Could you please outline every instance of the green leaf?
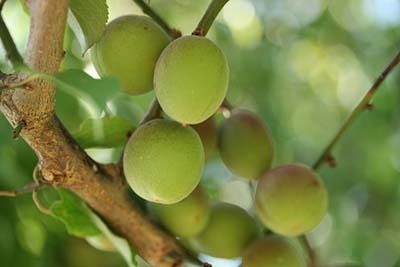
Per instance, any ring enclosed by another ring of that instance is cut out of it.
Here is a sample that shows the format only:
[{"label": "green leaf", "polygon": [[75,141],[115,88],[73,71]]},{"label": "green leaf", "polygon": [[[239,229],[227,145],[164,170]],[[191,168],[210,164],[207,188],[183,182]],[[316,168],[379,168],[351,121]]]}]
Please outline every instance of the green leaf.
[{"label": "green leaf", "polygon": [[126,143],[129,133],[133,132],[135,128],[130,122],[126,120],[119,117],[113,116],[112,117],[106,116],[106,117],[94,119],[88,119],[82,122],[78,131],[72,134],[76,141],[84,148],[110,148],[122,146]]},{"label": "green leaf", "polygon": [[83,55],[95,42],[99,40],[105,28],[108,18],[108,8],[106,0],[70,0],[70,9],[71,11],[68,18],[68,22],[78,39],[80,43]]},{"label": "green leaf", "polygon": [[114,78],[109,77],[102,79],[95,79],[84,72],[80,70],[71,69],[56,74],[52,76],[58,90],[62,90],[78,99],[80,103],[87,111],[90,115],[90,117],[100,117],[101,113],[106,108],[106,104],[115,94],[121,90],[119,82]]},{"label": "green leaf", "polygon": [[76,195],[69,190],[58,188],[57,190],[62,199],[52,204],[50,209],[54,216],[60,220],[66,225],[68,233],[81,237],[103,236],[110,241],[117,251],[122,255],[129,267],[137,267],[136,254],[129,245],[127,240],[114,234],[102,220]]},{"label": "green leaf", "polygon": [[61,200],[54,202],[50,208],[52,213],[55,217],[63,222],[66,226],[68,233],[80,237],[93,236],[101,234],[101,232],[97,226],[93,222],[91,218],[91,211],[86,205],[80,198],[70,191],[63,189],[59,188],[57,190],[61,198]]},{"label": "green leaf", "polygon": [[25,0],[20,0],[17,2],[19,2],[25,14],[30,15],[30,11],[28,6]]},{"label": "green leaf", "polygon": [[126,239],[120,237],[111,232],[109,228],[107,226],[95,213],[91,212],[90,215],[91,218],[94,223],[103,234],[114,246],[122,256],[125,260],[129,267],[136,267],[137,265],[136,258],[136,254],[129,245],[129,244]]}]

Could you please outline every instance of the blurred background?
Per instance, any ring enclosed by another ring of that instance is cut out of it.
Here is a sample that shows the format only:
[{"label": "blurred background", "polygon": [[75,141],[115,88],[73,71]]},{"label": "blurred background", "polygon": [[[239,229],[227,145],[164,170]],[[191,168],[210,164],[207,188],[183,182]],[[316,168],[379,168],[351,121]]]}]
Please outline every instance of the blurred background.
[{"label": "blurred background", "polygon": [[[231,78],[228,98],[234,105],[254,111],[267,123],[273,135],[276,149],[275,166],[291,162],[300,162],[311,165],[336,132],[353,107],[400,48],[400,0],[231,0],[220,14],[208,36],[218,44],[226,54],[231,68]],[[400,266],[400,69],[396,69],[386,81],[374,99],[375,109],[371,112],[364,112],[352,125],[333,152],[339,164],[334,170],[324,166],[320,173],[328,188],[330,199],[329,211],[323,221],[308,237],[324,265],[357,261],[358,266],[377,267]],[[84,241],[67,235],[63,224],[37,211],[29,194],[15,198],[0,198],[0,266],[80,267],[125,266],[119,254],[97,251]],[[11,137],[11,128],[2,115],[0,121],[0,190],[13,190],[32,181],[32,171],[37,161],[31,149],[21,140],[14,141]],[[216,156],[207,163],[203,183],[213,198],[237,204],[252,212],[250,188],[247,182],[232,176]],[[174,27],[188,35],[192,32],[210,1],[205,0],[152,0],[151,5]],[[29,18],[17,0],[8,0],[3,13],[7,24],[21,53],[25,53],[29,27]],[[141,97],[117,96],[109,102],[109,109],[137,125],[154,93],[149,93]],[[72,133],[77,129],[81,121],[89,116],[74,97],[59,91],[57,95],[57,113]],[[83,69],[93,77],[97,77],[88,52],[82,59],[79,44],[71,31],[67,29],[65,45],[67,52],[62,69]],[[129,0],[109,1],[110,19],[126,14],[141,14],[140,10]],[[116,161],[122,148],[110,149],[91,149],[87,152],[99,161],[104,162]],[[0,68],[5,72],[10,70],[6,63],[4,50],[0,45]],[[220,267],[238,266],[238,261],[228,261],[214,265]],[[44,200],[52,192],[44,193]]]}]

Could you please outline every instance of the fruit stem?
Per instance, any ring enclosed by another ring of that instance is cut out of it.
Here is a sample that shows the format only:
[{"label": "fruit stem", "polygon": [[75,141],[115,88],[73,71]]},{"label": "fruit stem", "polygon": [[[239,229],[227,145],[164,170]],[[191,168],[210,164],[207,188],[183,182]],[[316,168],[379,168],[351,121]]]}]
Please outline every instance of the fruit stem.
[{"label": "fruit stem", "polygon": [[224,6],[229,0],[213,0],[208,7],[206,11],[198,25],[192,34],[192,35],[205,36],[208,32],[211,26],[219,13]]},{"label": "fruit stem", "polygon": [[304,235],[303,235],[299,237],[299,241],[300,241],[307,252],[308,256],[308,262],[309,262],[308,266],[311,267],[318,267],[317,255],[311,246],[306,236]]},{"label": "fruit stem", "polygon": [[392,60],[381,74],[376,80],[371,87],[362,98],[359,103],[355,106],[350,114],[342,126],[324,150],[313,166],[315,170],[321,167],[323,163],[331,161],[333,158],[331,154],[332,149],[343,135],[345,131],[351,124],[357,116],[365,110],[368,110],[372,104],[370,102],[373,96],[387,77],[392,71],[400,62],[400,51]]},{"label": "fruit stem", "polygon": [[142,10],[143,12],[155,20],[155,22],[165,30],[171,37],[176,38],[180,36],[181,36],[181,34],[178,30],[171,28],[165,20],[160,17],[160,15],[155,12],[147,3],[142,0],[133,0]]},{"label": "fruit stem", "polygon": [[139,125],[141,125],[153,119],[162,117],[162,110],[160,105],[157,99],[155,98],[154,98],[146,114],[143,118]]}]

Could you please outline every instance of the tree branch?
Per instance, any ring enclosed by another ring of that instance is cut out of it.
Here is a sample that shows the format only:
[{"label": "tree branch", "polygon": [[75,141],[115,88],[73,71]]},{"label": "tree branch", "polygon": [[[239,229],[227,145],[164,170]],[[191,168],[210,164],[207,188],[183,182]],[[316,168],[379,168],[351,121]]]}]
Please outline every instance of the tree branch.
[{"label": "tree branch", "polygon": [[192,34],[194,35],[205,36],[208,32],[211,26],[219,13],[224,6],[229,0],[212,0],[212,1],[209,6],[195,30]]},{"label": "tree branch", "polygon": [[[72,190],[91,206],[112,228],[118,234],[126,238],[129,242],[144,259],[154,266],[165,267],[177,266],[186,255],[174,238],[163,232],[149,222],[145,216],[136,208],[128,197],[126,183],[115,175],[121,175],[109,166],[104,166],[96,163],[81,149],[54,114],[54,101],[55,89],[51,81],[39,77],[18,88],[1,90],[0,109],[13,126],[17,126],[19,122],[24,121],[25,125],[20,134],[35,152],[39,159],[38,168],[43,179],[50,185],[63,187]],[[31,3],[31,25],[27,55],[27,63],[31,68],[40,73],[50,73],[58,71],[64,53],[63,48],[63,40],[69,0],[36,0]],[[27,77],[19,77],[20,82]]]},{"label": "tree branch", "polygon": [[387,77],[392,71],[400,62],[400,51],[388,65],[385,69],[377,79],[372,86],[362,98],[358,104],[354,108],[346,120],[343,125],[336,134],[324,150],[313,166],[313,169],[318,169],[325,162],[331,163],[331,165],[334,165],[334,160],[331,154],[332,149],[343,135],[344,133],[349,127],[357,116],[361,113],[366,109],[371,109],[371,105],[370,102],[373,96]]},{"label": "tree branch", "polygon": [[141,0],[133,0],[142,10],[143,12],[155,20],[155,22],[165,30],[169,35],[175,39],[181,36],[181,32],[178,30],[170,27],[166,21],[162,19],[160,15],[155,12],[145,1]]},{"label": "tree branch", "polygon": [[[336,166],[336,162],[334,158],[331,153],[332,149],[337,143],[358,115],[362,113],[365,110],[371,110],[373,106],[370,102],[372,98],[381,85],[393,70],[400,62],[400,51],[392,60],[387,66],[381,74],[376,80],[371,87],[362,98],[359,103],[355,106],[343,125],[336,134],[331,141],[324,150],[313,166],[313,169],[316,170],[320,168],[323,163],[327,163],[332,167]],[[313,250],[308,242],[306,235],[303,235],[298,238],[303,244],[309,256],[310,262],[310,267],[317,267],[317,258],[314,250]]]},{"label": "tree branch", "polygon": [[2,16],[1,12],[6,1],[4,0],[0,2],[0,38],[6,52],[6,57],[11,63],[14,68],[19,68],[23,66],[24,64],[23,58],[22,58],[17,49],[15,44],[7,27]]}]

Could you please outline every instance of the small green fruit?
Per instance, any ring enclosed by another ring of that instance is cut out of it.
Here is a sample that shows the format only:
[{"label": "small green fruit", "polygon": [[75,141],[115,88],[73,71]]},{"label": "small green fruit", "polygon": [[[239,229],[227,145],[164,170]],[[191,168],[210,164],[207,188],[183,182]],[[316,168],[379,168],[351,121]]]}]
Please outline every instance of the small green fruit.
[{"label": "small green fruit", "polygon": [[243,256],[242,263],[242,267],[306,267],[306,263],[304,258],[298,250],[287,240],[282,237],[272,235],[257,240],[250,245],[246,250]]},{"label": "small green fruit", "polygon": [[136,130],[130,138],[125,148],[123,160],[124,169],[124,173],[130,186],[136,194],[149,201],[164,204],[171,204],[179,202],[188,196],[195,188],[199,183],[204,164],[204,153],[200,138],[192,128],[183,126],[176,122],[160,119],[156,119],[141,126]]},{"label": "small green fruit", "polygon": [[149,203],[150,207],[156,215],[157,219],[161,222],[163,226],[176,236],[185,238],[196,235],[204,229],[208,221],[210,212],[210,205],[208,197],[201,187],[197,187],[189,196],[176,204],[166,205],[153,203]]},{"label": "small green fruit", "polygon": [[326,212],[327,208],[327,193],[324,185],[320,177],[307,166],[298,164],[289,164],[273,169],[268,172],[260,179],[258,183],[255,197],[256,209],[257,214],[266,227],[279,234],[287,236],[296,236],[309,231],[319,224]]},{"label": "small green fruit", "polygon": [[130,15],[119,17],[108,24],[101,38],[95,45],[92,50],[92,59],[96,69],[100,76],[114,76],[119,79],[125,92],[133,95],[137,95],[145,93],[153,89],[153,75],[156,62],[163,49],[167,46],[171,39],[165,31],[156,23],[151,18],[143,16]]},{"label": "small green fruit", "polygon": [[185,124],[197,124],[205,120],[214,114],[221,104],[227,92],[229,71],[227,61],[222,51],[211,41],[205,37],[193,36],[186,36],[175,40],[166,47],[160,56],[155,68],[154,81],[154,87],[157,98],[162,108],[169,116],[178,121]]},{"label": "small green fruit", "polygon": [[220,129],[218,142],[219,146],[220,156],[227,167],[236,175],[251,179],[257,179],[269,169],[273,158],[273,145],[271,136],[267,128],[261,120],[253,113],[245,111],[234,111],[230,117],[224,121]]},{"label": "small green fruit", "polygon": [[254,220],[246,211],[239,207],[228,203],[219,203],[212,208],[209,222],[205,229],[200,234],[193,238],[189,239],[189,245],[199,252],[207,254],[215,257],[224,258],[231,258],[240,257],[246,247],[257,235],[257,227]]},{"label": "small green fruit", "polygon": [[192,126],[200,136],[204,149],[205,154],[205,158],[206,160],[210,158],[213,154],[215,150],[217,143],[217,129],[215,121],[213,117],[210,117],[210,118],[203,122],[199,124],[193,125]]}]

